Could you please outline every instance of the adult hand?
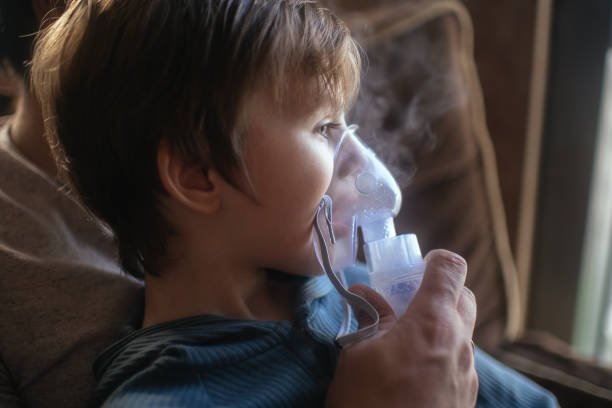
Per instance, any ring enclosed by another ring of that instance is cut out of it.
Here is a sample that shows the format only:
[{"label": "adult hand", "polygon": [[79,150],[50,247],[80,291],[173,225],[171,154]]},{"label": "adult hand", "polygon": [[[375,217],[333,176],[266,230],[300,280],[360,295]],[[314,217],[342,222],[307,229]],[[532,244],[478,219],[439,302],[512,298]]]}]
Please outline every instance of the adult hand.
[{"label": "adult hand", "polygon": [[[464,285],[467,269],[466,261],[455,253],[436,249],[426,256],[427,265],[421,287],[403,316],[396,319],[392,310],[383,297],[365,285],[354,285],[349,289],[367,299],[378,311],[381,317],[379,331],[376,335],[343,349],[340,355],[336,371],[328,391],[327,407],[436,407],[474,407],[476,401],[478,386],[471,341],[476,317],[476,305],[474,296]],[[356,316],[362,325],[364,317]]]}]

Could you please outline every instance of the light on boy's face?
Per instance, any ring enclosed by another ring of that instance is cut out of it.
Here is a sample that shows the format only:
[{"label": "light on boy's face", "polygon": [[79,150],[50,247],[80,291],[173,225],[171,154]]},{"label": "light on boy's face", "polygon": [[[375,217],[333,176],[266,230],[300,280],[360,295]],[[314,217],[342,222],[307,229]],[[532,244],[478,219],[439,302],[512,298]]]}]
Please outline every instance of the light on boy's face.
[{"label": "light on boy's face", "polygon": [[335,114],[331,104],[322,99],[289,98],[283,106],[278,106],[268,91],[260,90],[254,94],[246,107],[244,123],[245,137],[245,164],[253,195],[236,194],[227,205],[232,215],[230,221],[237,235],[254,243],[252,256],[264,267],[302,275],[321,274],[320,269],[314,255],[311,238],[312,224],[316,210],[331,182],[335,150],[346,125],[342,114]]}]

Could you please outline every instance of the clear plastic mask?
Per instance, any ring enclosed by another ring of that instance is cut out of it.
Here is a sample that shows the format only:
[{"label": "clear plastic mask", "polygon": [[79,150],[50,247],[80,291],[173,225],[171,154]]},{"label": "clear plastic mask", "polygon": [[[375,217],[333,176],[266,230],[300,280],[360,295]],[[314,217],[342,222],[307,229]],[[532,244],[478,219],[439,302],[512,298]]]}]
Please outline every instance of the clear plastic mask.
[{"label": "clear plastic mask", "polygon": [[[331,200],[331,229],[323,217],[324,213],[319,214],[319,223],[326,226],[322,230],[328,250],[332,268],[337,275],[343,268],[353,266],[356,262],[358,239],[358,229],[362,231],[364,242],[369,242],[396,236],[393,220],[401,208],[401,192],[397,183],[389,171],[376,155],[355,133],[357,126],[352,125],[346,128],[337,142],[334,158],[334,167],[332,180],[326,194]],[[315,238],[315,249],[321,262],[321,256],[316,235]]]},{"label": "clear plastic mask", "polygon": [[[345,318],[337,339],[340,344],[349,344],[370,336],[376,332],[379,316],[375,309],[365,300],[346,290],[342,270],[356,263],[358,244],[358,229],[362,232],[364,243],[381,243],[388,242],[396,236],[393,218],[398,214],[401,204],[401,193],[397,183],[389,171],[372,150],[361,141],[355,133],[357,126],[351,125],[344,130],[336,143],[334,162],[333,177],[315,217],[314,240],[315,251],[322,267],[338,291],[345,299]],[[349,335],[351,315],[351,307],[359,309],[370,315],[375,323]],[[389,256],[381,256],[382,260]]]}]

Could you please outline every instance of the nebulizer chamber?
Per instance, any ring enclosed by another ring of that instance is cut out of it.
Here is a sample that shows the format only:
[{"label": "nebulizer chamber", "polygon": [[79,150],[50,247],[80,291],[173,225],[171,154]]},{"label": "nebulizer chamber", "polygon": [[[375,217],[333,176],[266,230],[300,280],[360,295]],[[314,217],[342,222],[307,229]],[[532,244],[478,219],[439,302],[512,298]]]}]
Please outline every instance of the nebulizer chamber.
[{"label": "nebulizer chamber", "polygon": [[363,248],[371,286],[385,298],[398,317],[405,311],[420,286],[425,266],[419,247],[416,236],[412,234],[395,235],[394,217],[398,214],[401,204],[401,192],[397,183],[389,171],[370,148],[365,145],[355,134],[356,126],[352,125],[345,130],[337,144],[334,159],[334,174],[326,195],[330,197],[332,205],[330,230],[326,240],[330,249],[331,266],[335,274],[342,274],[342,270],[356,263],[358,248],[358,231],[361,231],[364,244]]},{"label": "nebulizer chamber", "polygon": [[420,286],[425,268],[425,264],[422,258],[415,234],[403,234],[398,236],[390,237],[371,242],[365,243],[364,248],[371,284],[387,301],[392,308],[396,316],[402,315],[412,300]]}]

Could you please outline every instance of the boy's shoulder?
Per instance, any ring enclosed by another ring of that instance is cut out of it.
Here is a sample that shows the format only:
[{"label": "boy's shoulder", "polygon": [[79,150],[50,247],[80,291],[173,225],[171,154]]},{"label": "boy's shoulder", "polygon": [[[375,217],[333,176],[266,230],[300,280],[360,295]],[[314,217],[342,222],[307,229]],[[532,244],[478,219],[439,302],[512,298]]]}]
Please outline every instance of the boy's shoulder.
[{"label": "boy's shoulder", "polygon": [[273,322],[230,319],[213,316],[196,316],[137,330],[109,348],[97,360],[94,369],[99,381],[94,399],[96,403],[104,401],[108,406],[156,406],[170,403],[174,406],[192,406],[196,404],[222,406],[296,405],[295,401],[310,401],[308,406],[312,406],[313,398],[322,398],[333,371],[336,355],[333,343],[325,344],[287,321]]},{"label": "boy's shoulder", "polygon": [[233,376],[229,367],[238,365],[279,344],[289,329],[282,324],[265,324],[228,319],[212,316],[198,316],[155,325],[134,331],[105,350],[95,362],[94,369],[98,384],[94,398],[96,405],[106,400],[105,405],[114,406],[158,406],[160,401],[172,401],[172,405],[185,406],[195,403],[205,403],[209,398],[208,385],[198,377],[203,376],[208,380],[214,378],[217,384],[223,383],[222,378]]}]

